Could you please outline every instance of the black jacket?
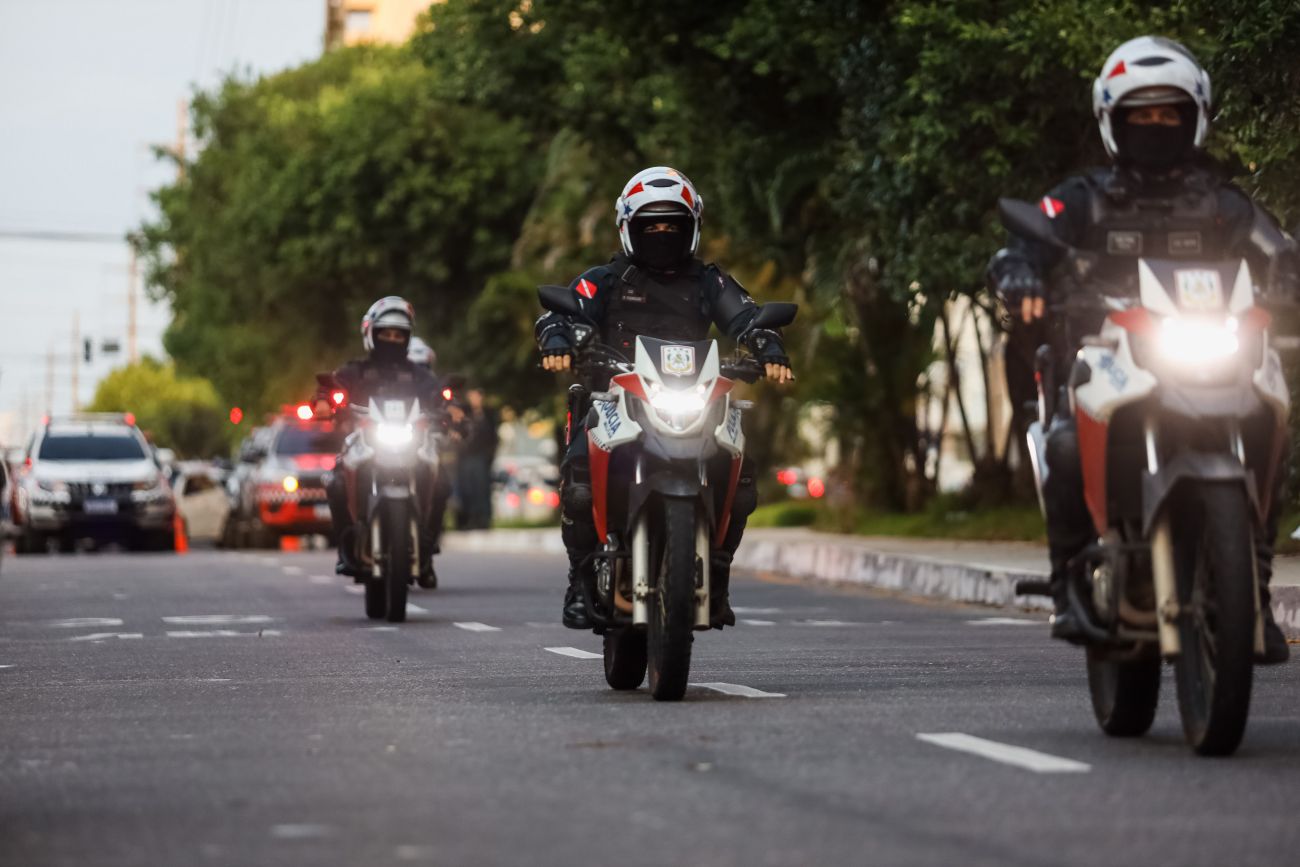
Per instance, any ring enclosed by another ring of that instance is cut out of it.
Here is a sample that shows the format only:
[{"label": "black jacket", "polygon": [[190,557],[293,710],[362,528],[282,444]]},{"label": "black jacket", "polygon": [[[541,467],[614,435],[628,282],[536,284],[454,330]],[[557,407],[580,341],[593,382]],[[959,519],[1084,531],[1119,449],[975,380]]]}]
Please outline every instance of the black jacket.
[{"label": "black jacket", "polygon": [[[713,324],[727,336],[735,340],[747,331],[759,308],[741,284],[717,266],[694,259],[675,272],[655,272],[637,265],[620,253],[607,263],[587,270],[572,282],[570,289],[586,317],[601,327],[601,341],[629,355],[638,334],[670,340],[704,340]],[[538,319],[534,332],[542,352],[557,352],[572,348],[568,324],[561,315],[549,312]],[[768,332],[753,346],[760,360],[789,364],[779,334]]]},{"label": "black jacket", "polygon": [[438,379],[426,367],[404,360],[391,364],[383,364],[367,358],[349,361],[333,373],[335,379],[348,396],[347,403],[363,406],[381,389],[394,396],[415,397],[424,411],[433,412],[441,410],[444,403]]}]

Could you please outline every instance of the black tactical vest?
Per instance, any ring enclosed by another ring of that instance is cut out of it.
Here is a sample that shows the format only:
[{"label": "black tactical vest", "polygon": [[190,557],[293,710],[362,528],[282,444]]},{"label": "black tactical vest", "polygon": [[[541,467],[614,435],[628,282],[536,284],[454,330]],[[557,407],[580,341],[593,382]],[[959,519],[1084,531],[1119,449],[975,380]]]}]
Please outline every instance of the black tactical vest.
[{"label": "black tactical vest", "polygon": [[1137,189],[1129,190],[1114,175],[1089,178],[1089,187],[1092,191],[1088,221],[1080,247],[1101,254],[1094,276],[1107,287],[1104,291],[1135,295],[1138,290],[1137,260],[1141,258],[1202,261],[1224,259],[1226,238],[1221,218],[1217,185],[1203,173],[1194,172],[1175,187],[1157,192]]},{"label": "black tactical vest", "polygon": [[602,341],[617,348],[630,358],[639,334],[662,339],[699,341],[707,338],[711,324],[705,297],[707,282],[706,268],[695,260],[683,271],[670,275],[659,274],[652,276],[651,272],[634,265],[626,257],[619,255],[608,266],[616,276],[604,315]]}]

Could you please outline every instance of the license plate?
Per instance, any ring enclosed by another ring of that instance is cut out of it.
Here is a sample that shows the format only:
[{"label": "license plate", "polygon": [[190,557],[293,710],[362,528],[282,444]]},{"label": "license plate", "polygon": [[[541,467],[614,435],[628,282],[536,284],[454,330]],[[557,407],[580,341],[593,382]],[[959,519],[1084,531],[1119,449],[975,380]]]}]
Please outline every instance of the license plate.
[{"label": "license plate", "polygon": [[330,510],[328,504],[323,505],[316,505],[314,509],[315,518],[323,520],[331,518]]},{"label": "license plate", "polygon": [[110,499],[89,499],[84,502],[84,510],[86,514],[97,515],[111,515],[118,513],[118,504],[116,500]]}]

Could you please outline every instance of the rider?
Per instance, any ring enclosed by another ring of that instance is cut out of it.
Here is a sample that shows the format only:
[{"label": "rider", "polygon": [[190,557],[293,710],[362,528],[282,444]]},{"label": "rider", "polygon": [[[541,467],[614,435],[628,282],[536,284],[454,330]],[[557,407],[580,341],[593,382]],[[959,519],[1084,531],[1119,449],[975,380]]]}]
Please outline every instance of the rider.
[{"label": "rider", "polygon": [[[712,323],[734,340],[744,334],[759,310],[743,286],[717,266],[697,259],[703,202],[690,181],[678,171],[663,166],[645,169],[629,179],[616,203],[616,224],[623,249],[606,264],[586,270],[570,287],[585,316],[600,326],[600,341],[630,356],[638,334],[664,339],[705,340]],[[593,520],[585,417],[575,415],[568,448],[562,463],[562,535],[570,559],[569,584],[563,607],[563,625],[576,629],[591,629],[584,602],[583,580],[579,568],[599,544]],[[730,565],[748,517],[757,505],[752,462],[746,457],[742,467],[727,537],[711,557],[713,625],[735,625],[727,594]],[[573,367],[574,347],[570,323],[557,313],[545,313],[537,322],[535,331],[544,369],[558,373]],[[776,331],[760,330],[745,335],[748,346],[763,365],[769,379],[782,383],[794,379],[780,336]],[[607,384],[591,383],[599,391]]]},{"label": "rider", "polygon": [[[388,296],[375,302],[362,318],[361,333],[367,358],[350,361],[333,372],[334,379],[347,396],[348,405],[366,406],[374,392],[381,388],[387,393],[416,398],[423,409],[441,408],[443,401],[438,382],[430,370],[428,360],[414,361],[407,356],[413,342],[414,311],[411,304],[397,296]],[[425,588],[437,587],[432,558],[438,551],[450,486],[443,472],[421,479],[421,502],[430,503],[421,541],[422,562],[417,580]],[[340,528],[337,573],[355,575],[358,567],[351,558],[351,534],[358,531],[351,517],[344,473],[334,472],[327,487],[333,526]],[[345,416],[341,421],[346,427],[350,420]],[[430,482],[433,491],[425,493]],[[343,447],[346,453],[351,438]]]},{"label": "rider", "polygon": [[[1039,207],[1050,219],[1057,236],[1071,246],[1098,254],[1094,275],[1112,285],[1125,285],[1136,295],[1139,256],[1205,261],[1238,256],[1247,258],[1256,274],[1274,274],[1270,292],[1290,300],[1298,289],[1295,245],[1244,192],[1227,180],[1223,171],[1201,152],[1210,123],[1210,78],[1186,47],[1165,38],[1145,36],[1125,42],[1110,55],[1093,87],[1093,108],[1111,165],[1067,178],[1039,201]],[[1078,638],[1080,626],[1069,608],[1066,587],[1068,564],[1096,536],[1085,504],[1076,428],[1065,401],[1057,401],[1060,408],[1047,433],[1046,459],[1049,469],[1044,489],[1054,602],[1053,637]],[[1044,281],[1061,258],[1057,248],[1016,236],[989,263],[989,280],[1014,318],[1013,332],[1034,333],[1045,314]],[[1284,662],[1289,656],[1286,640],[1272,618],[1268,590],[1280,496],[1274,495],[1265,536],[1256,541],[1258,570],[1266,622],[1264,663]],[[1062,382],[1077,346],[1058,346],[1054,354],[1055,382]]]}]

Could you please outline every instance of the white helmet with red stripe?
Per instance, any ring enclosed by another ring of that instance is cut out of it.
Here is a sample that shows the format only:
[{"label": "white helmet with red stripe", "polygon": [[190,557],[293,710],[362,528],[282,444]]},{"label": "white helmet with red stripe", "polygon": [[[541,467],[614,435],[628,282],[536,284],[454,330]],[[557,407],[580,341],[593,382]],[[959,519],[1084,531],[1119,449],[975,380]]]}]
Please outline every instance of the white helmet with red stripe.
[{"label": "white helmet with red stripe", "polygon": [[641,170],[628,181],[616,203],[616,224],[624,252],[629,256],[635,255],[630,223],[640,212],[655,213],[679,213],[690,216],[694,227],[689,249],[690,255],[694,255],[698,249],[703,201],[686,175],[670,167],[657,166]]},{"label": "white helmet with red stripe", "polygon": [[367,353],[373,353],[375,346],[374,333],[381,328],[395,328],[406,331],[409,336],[413,328],[414,318],[413,306],[400,296],[387,296],[375,302],[364,315],[361,325],[361,332],[363,339],[363,347]]},{"label": "white helmet with red stripe", "polygon": [[1211,95],[1211,79],[1192,54],[1181,44],[1163,37],[1142,36],[1125,42],[1109,56],[1093,86],[1093,109],[1106,150],[1113,159],[1120,156],[1112,115],[1116,108],[1191,102],[1195,106],[1196,118],[1193,147],[1202,147],[1208,132]]}]

